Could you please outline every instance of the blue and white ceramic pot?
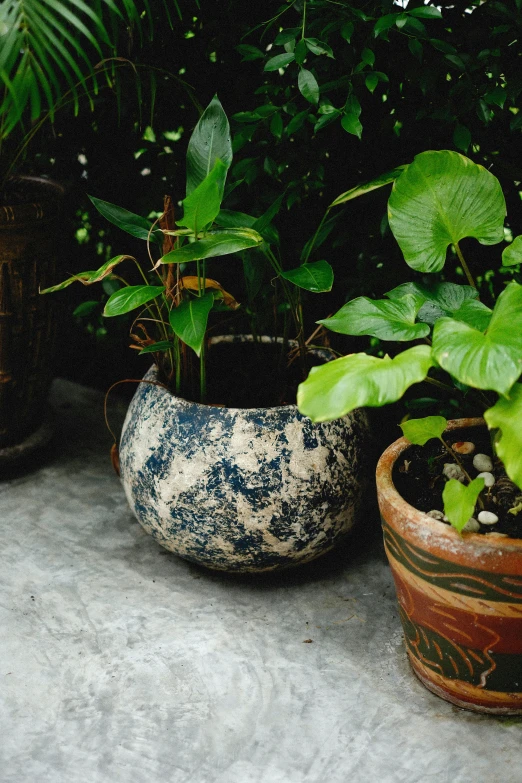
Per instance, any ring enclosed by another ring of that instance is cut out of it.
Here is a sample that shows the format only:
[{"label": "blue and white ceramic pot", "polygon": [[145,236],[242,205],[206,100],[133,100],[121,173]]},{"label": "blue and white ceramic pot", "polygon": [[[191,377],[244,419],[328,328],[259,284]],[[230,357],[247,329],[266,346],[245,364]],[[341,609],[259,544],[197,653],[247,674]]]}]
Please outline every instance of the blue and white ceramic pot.
[{"label": "blue and white ceramic pot", "polygon": [[[137,389],[126,416],[120,444],[121,475],[128,501],[139,522],[162,546],[188,560],[210,568],[233,572],[261,572],[289,567],[309,561],[328,551],[351,529],[362,496],[369,431],[365,412],[359,409],[337,421],[315,424],[299,413],[295,405],[247,409],[214,407],[184,400],[158,386],[143,382]],[[144,377],[149,381],[157,378],[155,366]]]}]

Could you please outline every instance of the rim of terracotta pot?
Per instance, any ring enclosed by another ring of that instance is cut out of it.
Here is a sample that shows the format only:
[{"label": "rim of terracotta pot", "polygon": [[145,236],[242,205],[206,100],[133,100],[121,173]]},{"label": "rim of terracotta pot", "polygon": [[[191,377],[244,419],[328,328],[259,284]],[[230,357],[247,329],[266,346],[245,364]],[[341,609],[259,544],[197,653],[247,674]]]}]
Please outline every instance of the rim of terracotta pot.
[{"label": "rim of terracotta pot", "polygon": [[[297,413],[306,419],[305,415],[299,413],[296,402],[285,405],[270,406],[264,407],[260,406],[248,408],[244,407],[232,407],[208,404],[188,400],[161,386],[153,386],[161,395],[167,395],[188,408],[197,408],[207,411],[223,410],[235,412],[260,412],[275,415],[284,411],[290,411],[295,414]],[[246,343],[255,343],[253,335],[243,335],[218,335],[210,339],[210,344],[239,342]],[[143,379],[157,380],[158,374],[157,364],[152,364]],[[263,335],[258,338],[263,344],[282,343],[282,338]],[[327,349],[316,348],[309,352],[319,356],[324,353],[325,361],[329,361]],[[289,340],[290,345],[297,343],[293,340]]]},{"label": "rim of terracotta pot", "polygon": [[[422,529],[459,548],[469,545],[476,551],[491,554],[497,553],[501,556],[507,549],[514,553],[522,553],[522,538],[488,536],[483,534],[471,533],[460,534],[452,526],[432,518],[408,503],[399,493],[394,484],[392,476],[394,465],[403,452],[413,445],[405,437],[401,437],[391,444],[383,453],[378,462],[376,470],[376,479],[380,500],[395,510],[400,518],[407,519],[410,524],[409,531],[419,526],[419,536]],[[462,418],[448,421],[448,426],[444,433],[450,433],[456,430],[480,426],[486,428],[486,422],[481,418]]]},{"label": "rim of terracotta pot", "polygon": [[10,178],[9,182],[29,183],[39,190],[36,200],[24,202],[19,204],[0,206],[0,229],[21,228],[29,222],[36,222],[40,223],[54,218],[59,214],[62,200],[65,194],[65,187],[60,183],[54,180],[39,176],[22,175]]}]

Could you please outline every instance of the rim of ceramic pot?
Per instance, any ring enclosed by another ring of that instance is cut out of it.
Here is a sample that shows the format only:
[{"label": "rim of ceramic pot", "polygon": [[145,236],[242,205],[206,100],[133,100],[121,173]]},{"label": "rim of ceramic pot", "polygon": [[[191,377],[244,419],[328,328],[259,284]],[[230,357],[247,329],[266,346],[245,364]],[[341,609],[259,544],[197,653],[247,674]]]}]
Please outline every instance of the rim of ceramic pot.
[{"label": "rim of ceramic pot", "polygon": [[62,200],[65,194],[65,187],[57,181],[43,177],[25,175],[10,178],[9,183],[28,183],[34,186],[38,191],[36,200],[23,202],[19,204],[0,206],[0,228],[20,228],[30,222],[40,223],[53,218],[59,214]]},{"label": "rim of ceramic pot", "polygon": [[[379,494],[383,501],[394,509],[402,518],[406,518],[414,525],[418,525],[429,531],[440,538],[457,544],[468,543],[477,548],[490,551],[505,550],[508,546],[510,550],[522,553],[522,538],[502,537],[497,537],[474,533],[467,533],[463,536],[456,531],[452,526],[432,518],[408,503],[399,493],[394,484],[392,475],[394,466],[399,457],[412,445],[405,437],[401,437],[391,444],[383,453],[378,462],[376,470],[376,479]],[[486,422],[481,418],[463,418],[449,420],[445,433],[450,433],[454,431],[478,426],[486,428]]]},{"label": "rim of ceramic pot", "polygon": [[[274,415],[286,411],[298,412],[296,403],[274,406],[245,408],[206,404],[188,400],[161,386],[154,386],[158,393],[174,398],[180,404],[187,407],[193,407],[208,411],[219,409],[236,412],[260,411]],[[218,335],[210,339],[211,345],[222,343],[255,343],[253,335],[239,335]],[[264,335],[257,338],[262,344],[283,343],[282,338]],[[335,357],[330,357],[327,349],[316,348],[309,352],[315,355],[324,358],[326,363]],[[157,364],[153,364],[144,376],[144,380],[157,380],[158,374]],[[296,345],[296,340],[289,340],[289,345]],[[308,418],[304,414],[300,414],[304,418]]]}]

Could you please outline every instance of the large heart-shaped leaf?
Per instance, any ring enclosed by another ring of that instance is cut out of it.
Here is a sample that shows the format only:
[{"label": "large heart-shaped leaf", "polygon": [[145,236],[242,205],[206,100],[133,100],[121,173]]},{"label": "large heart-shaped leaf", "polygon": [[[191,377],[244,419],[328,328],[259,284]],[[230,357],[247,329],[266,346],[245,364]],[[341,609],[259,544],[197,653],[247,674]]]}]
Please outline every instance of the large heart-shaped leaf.
[{"label": "large heart-shaped leaf", "polygon": [[92,196],[88,197],[98,212],[110,222],[122,230],[140,239],[154,241],[159,244],[163,243],[163,233],[158,229],[151,230],[152,223],[148,220],[136,214],[115,205]]},{"label": "large heart-shaped leaf", "polygon": [[507,395],[510,389],[522,372],[522,286],[512,281],[498,298],[488,327],[485,333],[453,318],[443,318],[435,324],[433,336],[433,354],[439,365],[459,381],[469,386],[484,389],[492,389],[503,395]]},{"label": "large heart-shaped leaf", "polygon": [[442,282],[429,285],[419,283],[410,282],[400,285],[384,295],[394,300],[401,299],[408,294],[419,297],[425,301],[417,314],[417,320],[432,325],[440,318],[453,315],[465,301],[476,298],[478,294],[477,290],[471,286],[454,284],[450,282]]},{"label": "large heart-shaped leaf", "polygon": [[224,228],[239,228],[246,227],[251,228],[256,221],[256,217],[237,211],[221,209],[215,219],[216,224]]},{"label": "large heart-shaped leaf", "polygon": [[515,237],[512,243],[505,248],[502,254],[502,262],[503,266],[509,266],[522,263],[522,235]]},{"label": "large heart-shaped leaf", "polygon": [[493,311],[477,299],[470,299],[463,302],[460,308],[453,313],[453,318],[466,324],[484,333],[490,324]]},{"label": "large heart-shaped leaf", "polygon": [[491,245],[503,240],[503,226],[506,209],[504,197],[498,179],[484,168],[459,153],[445,150],[441,151],[430,151],[419,154],[395,182],[388,204],[389,223],[409,266],[423,272],[438,272],[444,267],[448,245],[456,244],[465,237],[474,237],[482,244]]},{"label": "large heart-shaped leaf", "polygon": [[399,400],[409,386],[424,380],[432,364],[430,346],[422,345],[408,349],[393,359],[388,356],[379,358],[362,353],[349,355],[312,369],[307,379],[298,387],[297,402],[300,412],[316,422],[334,419],[344,415],[356,408],[362,406],[378,407]]},{"label": "large heart-shaped leaf", "polygon": [[113,293],[107,301],[103,313],[104,317],[111,317],[127,313],[154,299],[165,291],[164,286],[137,285],[123,288]]},{"label": "large heart-shaped leaf", "polygon": [[176,223],[180,226],[188,228],[197,234],[214,221],[220,210],[227,168],[221,160],[217,159],[212,170],[205,178],[183,201],[183,218]]},{"label": "large heart-shaped leaf", "polygon": [[217,159],[220,159],[228,170],[233,158],[229,123],[227,117],[217,96],[214,97],[200,118],[190,138],[187,150],[187,181],[186,190],[187,196],[205,179],[212,170]]},{"label": "large heart-shaped leaf", "polygon": [[366,183],[358,185],[341,194],[331,203],[329,208],[340,205],[367,193],[380,188],[395,181],[408,166],[402,165],[394,169],[381,175]]},{"label": "large heart-shaped leaf", "polygon": [[86,286],[102,280],[111,274],[113,269],[122,262],[126,260],[136,260],[132,257],[127,255],[119,255],[112,258],[104,264],[97,270],[87,271],[78,273],[70,277],[61,283],[47,288],[40,291],[41,294],[45,294],[50,293],[64,289],[75,282],[79,282]]},{"label": "large heart-shaped leaf", "polygon": [[314,263],[306,263],[295,269],[283,272],[281,276],[301,288],[316,293],[327,292],[331,290],[333,285],[334,275],[331,265],[325,259]]},{"label": "large heart-shaped leaf", "polygon": [[259,245],[263,242],[262,236],[252,229],[245,228],[243,229],[228,229],[221,231],[217,230],[209,232],[205,238],[185,245],[168,253],[160,259],[158,263],[184,263],[195,260],[235,253]]},{"label": "large heart-shaped leaf", "polygon": [[209,292],[200,297],[195,297],[183,302],[177,307],[172,309],[169,316],[171,326],[175,334],[186,344],[193,349],[198,356],[200,355],[202,346],[206,331],[209,314],[213,306],[214,300],[213,292]]},{"label": "large heart-shaped leaf", "polygon": [[435,438],[440,439],[447,426],[447,420],[441,416],[430,416],[419,419],[410,419],[400,424],[403,434],[412,444],[422,446],[430,440]]},{"label": "large heart-shaped leaf", "polygon": [[468,485],[464,485],[455,479],[450,479],[444,487],[442,495],[445,515],[456,529],[461,532],[467,522],[473,515],[478,497],[484,486],[484,479],[477,477]]},{"label": "large heart-shaped leaf", "polygon": [[498,428],[499,431],[495,439],[495,450],[503,462],[508,475],[522,490],[522,384],[516,383],[510,390],[509,399],[500,398],[495,405],[484,413],[484,417],[490,429]]},{"label": "large heart-shaped leaf", "polygon": [[370,335],[384,340],[405,341],[421,338],[429,335],[430,329],[428,325],[414,322],[423,300],[412,295],[405,295],[402,299],[390,301],[386,300],[374,300],[364,297],[359,297],[347,303],[332,317],[317,321],[335,332],[351,335]]}]

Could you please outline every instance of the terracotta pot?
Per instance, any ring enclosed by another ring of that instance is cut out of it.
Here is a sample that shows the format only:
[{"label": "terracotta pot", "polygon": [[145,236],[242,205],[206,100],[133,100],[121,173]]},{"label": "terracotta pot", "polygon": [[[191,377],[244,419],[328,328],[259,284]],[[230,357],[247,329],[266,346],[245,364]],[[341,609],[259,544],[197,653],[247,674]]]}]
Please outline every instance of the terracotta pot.
[{"label": "terracotta pot", "polygon": [[48,391],[53,377],[53,362],[57,324],[58,303],[54,297],[40,296],[39,289],[55,283],[60,276],[56,268],[56,250],[60,208],[64,192],[62,186],[52,181],[36,177],[22,177],[12,181],[15,188],[18,182],[23,191],[28,193],[28,202],[0,208],[0,463],[24,455],[24,449],[20,444],[25,443],[30,451],[40,442],[35,433],[43,425]]},{"label": "terracotta pot", "polygon": [[[429,690],[458,706],[481,712],[501,714],[522,714],[522,539],[474,534],[460,534],[450,526],[429,517],[406,502],[395,489],[392,476],[394,465],[411,445],[401,437],[384,452],[377,466],[377,483],[379,504],[383,521],[385,547],[394,577],[409,660],[416,675]],[[462,428],[484,424],[481,419],[461,419],[449,422],[448,430],[459,440],[468,440]]]},{"label": "terracotta pot", "polygon": [[[270,571],[305,563],[330,550],[352,527],[360,503],[367,471],[368,427],[365,411],[359,409],[337,421],[314,424],[293,405],[264,408],[229,408],[198,404],[180,398],[163,388],[145,383],[139,385],[129,408],[120,441],[121,476],[128,502],[141,525],[164,547],[186,559],[210,568],[234,572],[255,572]],[[227,337],[214,340],[252,342],[250,337]],[[144,378],[154,381],[157,377],[154,366]]]}]

